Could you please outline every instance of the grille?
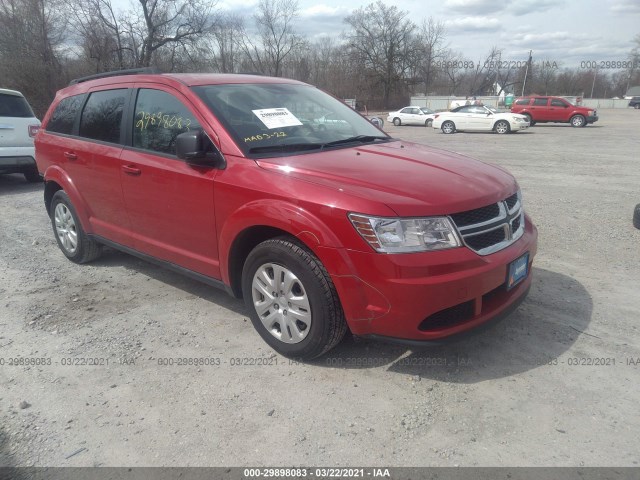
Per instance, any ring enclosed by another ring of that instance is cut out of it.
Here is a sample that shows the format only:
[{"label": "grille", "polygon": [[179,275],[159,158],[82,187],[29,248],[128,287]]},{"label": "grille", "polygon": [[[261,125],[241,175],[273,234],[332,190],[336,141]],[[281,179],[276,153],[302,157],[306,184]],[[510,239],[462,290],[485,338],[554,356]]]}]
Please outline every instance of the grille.
[{"label": "grille", "polygon": [[450,215],[466,245],[480,255],[487,255],[507,247],[520,238],[524,231],[524,218],[519,193],[515,193],[502,201],[475,209]]},{"label": "grille", "polygon": [[505,229],[501,227],[485,233],[468,237],[465,238],[465,241],[469,247],[476,251],[485,249],[505,241],[506,239]]},{"label": "grille", "polygon": [[514,208],[518,201],[518,195],[517,193],[507,198],[505,201],[507,204],[509,210],[511,210]]},{"label": "grille", "polygon": [[490,220],[498,216],[500,212],[498,204],[491,204],[491,205],[468,211],[451,215],[451,217],[458,227],[462,227],[485,222]]}]

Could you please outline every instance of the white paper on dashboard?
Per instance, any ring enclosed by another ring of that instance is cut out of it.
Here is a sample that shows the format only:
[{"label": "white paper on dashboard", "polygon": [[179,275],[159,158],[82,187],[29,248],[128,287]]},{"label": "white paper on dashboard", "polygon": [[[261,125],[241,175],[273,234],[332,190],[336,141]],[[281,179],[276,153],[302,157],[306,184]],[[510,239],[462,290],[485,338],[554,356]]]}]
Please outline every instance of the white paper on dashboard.
[{"label": "white paper on dashboard", "polygon": [[297,126],[304,125],[286,108],[272,108],[268,109],[251,110],[263,123],[268,129],[272,129],[293,126]]}]

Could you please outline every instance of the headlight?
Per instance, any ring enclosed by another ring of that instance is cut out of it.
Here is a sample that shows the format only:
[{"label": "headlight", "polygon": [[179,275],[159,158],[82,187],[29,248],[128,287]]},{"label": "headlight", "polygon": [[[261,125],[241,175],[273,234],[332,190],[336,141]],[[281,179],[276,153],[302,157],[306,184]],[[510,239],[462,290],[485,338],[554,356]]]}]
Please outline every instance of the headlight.
[{"label": "headlight", "polygon": [[376,251],[386,253],[403,253],[442,250],[462,246],[460,241],[453,225],[447,217],[432,217],[407,219],[371,217],[352,213],[348,217],[358,232]]}]

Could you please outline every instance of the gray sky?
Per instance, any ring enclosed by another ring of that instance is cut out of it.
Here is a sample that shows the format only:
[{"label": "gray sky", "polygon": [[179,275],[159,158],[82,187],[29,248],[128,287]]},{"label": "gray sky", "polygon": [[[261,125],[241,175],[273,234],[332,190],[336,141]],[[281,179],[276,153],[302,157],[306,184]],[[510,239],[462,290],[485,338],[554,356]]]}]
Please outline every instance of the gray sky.
[{"label": "gray sky", "polygon": [[[632,47],[632,39],[640,33],[640,0],[512,0],[505,2],[493,0],[382,0],[389,5],[395,5],[401,10],[409,12],[409,18],[417,24],[431,16],[436,20],[444,22],[447,29],[447,38],[450,48],[461,52],[470,60],[478,61],[484,58],[493,45],[504,50],[503,60],[527,60],[529,50],[533,50],[533,60],[555,62],[560,66],[578,66],[585,61],[605,61],[624,60]],[[348,2],[341,0],[299,0],[300,14],[297,25],[299,32],[311,37],[325,35],[339,37],[346,28],[343,20],[352,10],[368,5],[370,1],[353,0]],[[251,22],[252,8],[259,0],[219,0],[218,8],[236,11],[246,15],[246,21]],[[116,5],[127,6],[128,0],[113,0]]]}]

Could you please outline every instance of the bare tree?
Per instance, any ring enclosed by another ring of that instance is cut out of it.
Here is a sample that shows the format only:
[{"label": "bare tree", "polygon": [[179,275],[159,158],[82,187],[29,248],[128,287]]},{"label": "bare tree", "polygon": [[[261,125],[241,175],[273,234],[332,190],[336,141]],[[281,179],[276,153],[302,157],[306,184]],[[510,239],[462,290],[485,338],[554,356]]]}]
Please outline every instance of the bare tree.
[{"label": "bare tree", "polygon": [[352,28],[348,35],[348,44],[354,60],[359,63],[383,90],[383,106],[388,107],[391,93],[395,87],[401,83],[411,66],[411,54],[415,46],[413,39],[413,34],[416,27],[411,21],[407,19],[408,13],[401,11],[395,6],[388,6],[380,0],[357,10],[344,20]]},{"label": "bare tree", "polygon": [[2,85],[21,90],[28,97],[37,114],[42,115],[60,85],[62,48],[65,38],[65,18],[60,13],[58,2],[51,0],[0,0],[0,76]]},{"label": "bare tree", "polygon": [[211,11],[215,4],[206,0],[184,0],[180,1],[168,0],[137,0],[141,9],[129,11],[122,22],[126,27],[129,44],[129,48],[133,50],[137,66],[146,67],[151,65],[154,55],[161,48],[175,44],[188,45],[202,36],[211,26]]},{"label": "bare tree", "polygon": [[441,62],[446,54],[447,50],[445,43],[446,33],[444,24],[429,17],[429,19],[423,21],[416,39],[417,43],[417,76],[424,87],[424,93],[428,95],[432,84],[439,71],[436,66],[436,62]]},{"label": "bare tree", "polygon": [[237,14],[225,13],[219,15],[213,25],[210,32],[214,47],[212,53],[212,61],[217,70],[223,73],[231,73],[235,72],[237,67],[240,44],[240,39],[244,31],[244,25],[243,18]]},{"label": "bare tree", "polygon": [[253,36],[245,30],[242,43],[242,49],[253,69],[263,74],[274,76],[281,76],[285,59],[296,49],[302,47],[305,43],[304,38],[296,33],[293,24],[298,15],[298,5],[297,0],[259,0],[258,11],[254,16],[257,35]]}]

